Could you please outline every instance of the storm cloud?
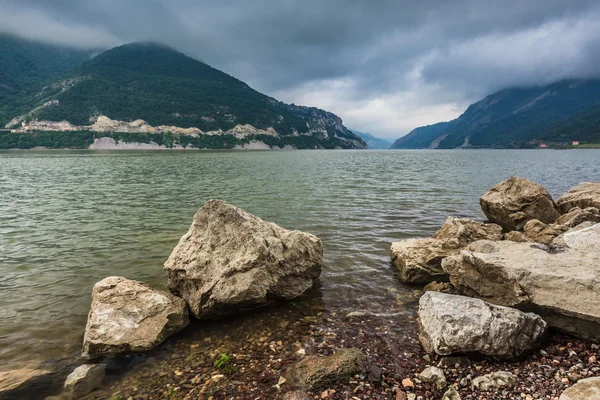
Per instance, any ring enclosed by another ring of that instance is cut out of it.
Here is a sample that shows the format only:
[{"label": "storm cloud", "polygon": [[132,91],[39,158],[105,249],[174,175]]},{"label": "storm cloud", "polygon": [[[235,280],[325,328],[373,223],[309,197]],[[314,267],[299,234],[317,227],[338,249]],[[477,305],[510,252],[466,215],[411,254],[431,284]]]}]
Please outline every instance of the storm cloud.
[{"label": "storm cloud", "polygon": [[341,116],[347,126],[388,138],[397,138],[418,126],[455,118],[471,103],[494,91],[516,85],[537,85],[565,78],[599,77],[600,71],[600,2],[583,0],[505,1],[497,2],[474,0],[455,1],[291,0],[205,0],[0,0],[0,30],[28,38],[83,48],[106,48],[133,41],[150,40],[165,43],[245,81],[257,90],[284,101],[324,108]]}]

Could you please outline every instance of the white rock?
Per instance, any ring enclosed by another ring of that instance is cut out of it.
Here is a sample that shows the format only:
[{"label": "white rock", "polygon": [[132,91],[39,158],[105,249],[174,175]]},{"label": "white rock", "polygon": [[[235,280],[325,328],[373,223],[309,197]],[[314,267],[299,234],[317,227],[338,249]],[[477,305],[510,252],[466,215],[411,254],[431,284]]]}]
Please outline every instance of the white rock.
[{"label": "white rock", "polygon": [[447,355],[465,353],[478,353],[502,359],[518,357],[537,346],[544,337],[547,329],[547,324],[537,315],[530,313],[525,313],[511,308],[492,305],[478,299],[455,295],[436,292],[426,292],[419,301],[419,337],[425,349],[443,356]]},{"label": "white rock", "polygon": [[583,251],[600,251],[600,224],[597,224],[585,229],[564,234],[564,240],[567,246],[573,249]]},{"label": "white rock", "polygon": [[64,384],[63,397],[68,400],[75,399],[86,395],[95,389],[100,387],[102,380],[105,375],[105,364],[86,364],[78,367],[70,374],[68,376]]},{"label": "white rock", "polygon": [[184,301],[168,292],[164,292],[153,289],[141,282],[131,280],[121,277],[108,277],[95,284],[92,294],[92,303],[84,335],[83,352],[84,357],[94,358],[99,356],[133,352],[146,351],[163,342],[166,338],[187,326],[189,322],[188,311]]},{"label": "white rock", "polygon": [[592,377],[590,378],[580,379],[579,381],[569,388],[564,391],[560,396],[559,400],[600,400],[600,377]]},{"label": "white rock", "polygon": [[223,201],[211,199],[196,213],[190,230],[183,236],[165,264],[169,290],[185,299],[194,315],[199,318],[206,318],[237,313],[243,310],[295,298],[310,288],[321,272],[323,250],[321,241],[315,236],[304,232],[287,230],[275,224],[263,220]]},{"label": "white rock", "polygon": [[511,387],[516,384],[517,378],[514,374],[504,371],[499,371],[493,373],[478,377],[474,379],[471,385],[475,389],[486,391],[496,388],[503,387]]},{"label": "white rock", "polygon": [[457,255],[447,257],[443,263],[444,270],[449,274],[451,283],[462,293],[487,300],[496,304],[528,310],[534,309],[551,326],[578,337],[600,340],[600,259],[600,252],[583,252],[567,248],[560,248],[528,243],[478,241],[469,245],[467,250]]}]

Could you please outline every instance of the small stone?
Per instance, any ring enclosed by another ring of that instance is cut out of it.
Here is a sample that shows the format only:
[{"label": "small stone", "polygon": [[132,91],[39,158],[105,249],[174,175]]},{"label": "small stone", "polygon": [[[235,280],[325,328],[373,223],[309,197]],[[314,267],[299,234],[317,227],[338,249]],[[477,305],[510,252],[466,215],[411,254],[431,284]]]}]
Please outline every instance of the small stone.
[{"label": "small stone", "polygon": [[412,393],[408,393],[407,395],[407,399],[410,400],[416,400],[417,397],[416,394]]},{"label": "small stone", "polygon": [[404,379],[403,379],[401,383],[402,383],[403,387],[408,388],[406,387],[414,388],[415,386],[411,379],[407,378],[406,378]]},{"label": "small stone", "polygon": [[597,362],[597,360],[596,356],[590,356],[588,360],[589,363],[592,364]]},{"label": "small stone", "polygon": [[397,390],[396,393],[396,400],[408,400],[408,396],[407,395],[404,391],[400,390]]},{"label": "small stone", "polygon": [[517,378],[516,376],[509,372],[503,371],[500,371],[478,377],[474,379],[471,385],[473,388],[485,391],[495,388],[500,387],[511,387],[515,385]]},{"label": "small stone", "polygon": [[301,355],[305,355],[306,353],[305,349],[302,348],[298,350],[297,349],[296,354]]},{"label": "small stone", "polygon": [[422,381],[428,383],[434,383],[438,389],[438,390],[442,390],[447,384],[445,376],[443,370],[437,367],[431,366],[421,372],[417,377]]},{"label": "small stone", "polygon": [[544,357],[548,357],[549,355],[546,351],[542,349],[542,350],[539,351],[540,355]]},{"label": "small stone", "polygon": [[362,317],[366,316],[367,313],[362,311],[355,311],[348,313],[346,316],[346,318]]},{"label": "small stone", "polygon": [[281,376],[278,381],[277,385],[281,385],[285,383],[287,381],[285,377]]},{"label": "small stone", "polygon": [[461,398],[459,394],[454,387],[451,386],[444,394],[442,398],[442,400],[461,400]]}]

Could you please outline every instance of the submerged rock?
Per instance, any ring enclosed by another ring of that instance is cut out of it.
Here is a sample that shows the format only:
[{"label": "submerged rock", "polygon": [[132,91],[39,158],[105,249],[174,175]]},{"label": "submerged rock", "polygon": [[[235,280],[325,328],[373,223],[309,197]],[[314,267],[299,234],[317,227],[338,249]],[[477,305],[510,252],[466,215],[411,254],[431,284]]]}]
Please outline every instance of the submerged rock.
[{"label": "submerged rock", "polygon": [[0,371],[0,397],[12,391],[20,388],[34,380],[50,374],[51,370],[41,369],[36,369],[24,368],[24,369],[4,371]]},{"label": "submerged rock", "polygon": [[576,207],[583,209],[590,207],[600,209],[600,182],[583,182],[568,191],[567,193],[557,199],[557,204],[561,211],[561,212],[565,213]]},{"label": "submerged rock", "polygon": [[313,356],[306,357],[290,369],[287,374],[287,379],[290,385],[311,389],[318,389],[326,386],[349,378],[360,371],[362,365],[366,360],[364,355],[357,349],[350,348],[338,350],[332,355],[327,357]]},{"label": "submerged rock", "polygon": [[404,282],[417,283],[426,283],[437,280],[447,280],[446,274],[441,267],[441,262],[445,256],[456,253],[470,243],[481,239],[502,240],[502,228],[495,224],[486,224],[464,218],[448,217],[441,229],[432,238],[410,239],[392,243],[391,252],[392,264],[396,271],[399,279]]},{"label": "submerged rock", "polygon": [[263,220],[223,201],[210,199],[195,215],[189,231],[183,236],[165,264],[169,290],[185,299],[194,315],[199,318],[227,315],[243,310],[297,297],[310,288],[321,272],[323,250],[321,241],[314,235],[298,231],[287,230],[275,224]]},{"label": "submerged rock", "polygon": [[443,356],[452,354],[477,353],[503,359],[515,358],[529,351],[538,346],[545,336],[547,325],[539,316],[531,313],[524,313],[518,310],[506,307],[492,305],[480,300],[467,297],[435,292],[426,292],[419,301],[419,337],[425,349]]},{"label": "submerged rock", "polygon": [[153,289],[141,282],[130,280],[123,277],[108,277],[95,284],[92,293],[92,303],[84,335],[83,352],[84,357],[93,358],[101,356],[124,353],[146,351],[163,342],[166,338],[187,326],[189,322],[188,311],[184,301],[168,292],[164,292]]},{"label": "submerged rock", "polygon": [[509,372],[503,371],[498,371],[493,373],[478,377],[474,379],[471,385],[474,389],[476,389],[484,391],[488,391],[492,389],[503,387],[511,387],[515,385],[517,381],[517,377],[513,374]]},{"label": "submerged rock", "polygon": [[88,394],[100,386],[105,374],[105,364],[86,364],[78,367],[70,374],[68,376],[64,384],[63,397],[67,400],[77,399]]},{"label": "submerged rock", "polygon": [[443,265],[444,270],[449,274],[451,283],[464,294],[481,298],[496,304],[528,310],[535,310],[550,326],[579,337],[590,339],[600,339],[600,288],[600,252],[582,252],[566,248],[546,246],[540,244],[518,243],[507,241],[496,242],[486,241],[479,241],[471,244],[467,250],[445,259]]},{"label": "submerged rock", "polygon": [[580,379],[579,381],[569,388],[564,391],[560,396],[559,400],[600,400],[600,377],[592,377],[590,378]]},{"label": "submerged rock", "polygon": [[523,178],[513,176],[506,180],[499,183],[493,187],[480,198],[480,204],[483,211],[489,220],[498,224],[508,231],[521,230],[527,222],[532,219],[536,219],[544,223],[549,224],[555,222],[560,216],[557,207],[548,191],[542,186]]},{"label": "submerged rock", "polygon": [[600,252],[600,224],[596,224],[592,226],[581,230],[568,233],[564,235],[564,240],[567,246],[573,249],[583,251],[595,251]]}]

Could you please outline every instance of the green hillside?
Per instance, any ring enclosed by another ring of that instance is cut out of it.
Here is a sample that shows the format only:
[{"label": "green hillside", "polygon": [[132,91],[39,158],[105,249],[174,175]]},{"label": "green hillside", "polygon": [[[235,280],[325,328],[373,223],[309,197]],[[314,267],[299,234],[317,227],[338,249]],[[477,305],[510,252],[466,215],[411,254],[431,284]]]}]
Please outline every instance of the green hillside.
[{"label": "green hillside", "polygon": [[30,41],[18,38],[5,34],[0,34],[0,94],[0,127],[4,126],[9,120],[29,109],[34,102],[32,98],[37,92],[71,69],[89,59],[92,52],[69,49]]},{"label": "green hillside", "polygon": [[[570,144],[574,140],[595,143],[600,143],[600,130],[596,129],[600,111],[600,80],[564,80],[546,86],[508,89],[495,93],[472,105],[458,118],[445,125],[437,125],[419,128],[394,143],[394,148],[444,148],[473,147],[512,148],[531,147],[540,142],[547,142],[558,145]],[[436,126],[443,128],[438,130],[430,130]]]},{"label": "green hillside", "polygon": [[365,143],[342,125],[341,118],[320,109],[285,104],[258,92],[243,82],[203,63],[165,46],[151,43],[133,43],[111,49],[80,65],[52,85],[45,88],[40,95],[30,96],[27,101],[33,109],[51,100],[58,100],[53,105],[41,108],[27,116],[27,120],[66,121],[78,126],[89,125],[95,116],[104,115],[112,119],[129,122],[142,119],[153,126],[166,125],[185,128],[194,127],[206,131],[229,130],[236,126],[249,124],[258,129],[273,128],[280,136],[305,135],[315,137],[318,147],[321,141],[329,147],[356,148],[366,148]]}]

